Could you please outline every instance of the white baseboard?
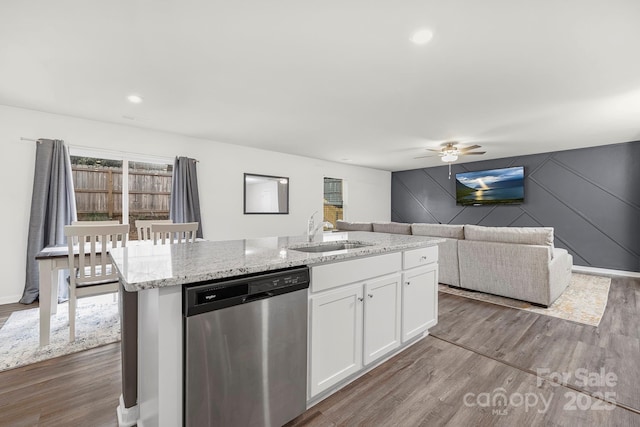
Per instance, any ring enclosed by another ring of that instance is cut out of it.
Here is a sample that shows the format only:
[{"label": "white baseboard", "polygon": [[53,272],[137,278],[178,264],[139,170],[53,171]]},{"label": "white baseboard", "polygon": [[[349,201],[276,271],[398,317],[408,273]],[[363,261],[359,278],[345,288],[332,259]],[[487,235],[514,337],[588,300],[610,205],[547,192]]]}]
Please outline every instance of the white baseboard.
[{"label": "white baseboard", "polygon": [[640,272],[634,272],[619,270],[608,269],[582,266],[575,265],[572,267],[572,271],[578,273],[583,273],[595,275],[613,276],[620,277],[625,277],[640,278]]},{"label": "white baseboard", "polygon": [[18,303],[22,296],[21,294],[16,294],[18,295],[13,295],[2,297],[0,297],[0,305],[15,303]]}]

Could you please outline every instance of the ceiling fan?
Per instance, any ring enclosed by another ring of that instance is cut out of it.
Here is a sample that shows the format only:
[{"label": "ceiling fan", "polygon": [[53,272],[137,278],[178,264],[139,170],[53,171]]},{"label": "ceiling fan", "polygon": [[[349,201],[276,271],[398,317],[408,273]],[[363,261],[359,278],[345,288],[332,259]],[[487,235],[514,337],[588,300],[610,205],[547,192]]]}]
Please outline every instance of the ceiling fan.
[{"label": "ceiling fan", "polygon": [[[487,153],[484,151],[471,151],[482,147],[479,145],[473,145],[466,147],[457,147],[457,142],[453,141],[443,143],[441,149],[426,149],[429,151],[437,152],[438,154],[444,162],[453,162],[457,160],[458,156],[463,155],[481,155]],[[427,155],[423,156],[415,157],[415,159],[423,158],[427,157],[431,157],[434,155]]]},{"label": "ceiling fan", "polygon": [[[451,163],[457,160],[458,156],[465,155],[481,155],[487,153],[484,151],[471,151],[482,147],[479,145],[473,145],[465,147],[458,147],[456,141],[452,141],[443,143],[441,149],[426,149],[429,151],[437,152],[437,155],[441,157],[441,160],[449,164],[449,180],[451,176]],[[430,157],[435,155],[427,155],[423,156],[415,157],[415,159]]]}]

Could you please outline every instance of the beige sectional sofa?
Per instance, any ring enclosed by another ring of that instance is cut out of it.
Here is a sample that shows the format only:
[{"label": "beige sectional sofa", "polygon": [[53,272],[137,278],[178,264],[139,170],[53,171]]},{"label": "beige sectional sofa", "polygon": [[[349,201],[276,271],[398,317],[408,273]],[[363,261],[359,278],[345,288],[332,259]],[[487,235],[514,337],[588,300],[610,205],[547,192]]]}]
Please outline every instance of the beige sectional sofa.
[{"label": "beige sectional sofa", "polygon": [[438,245],[439,257],[439,282],[460,288],[459,258],[458,251],[459,245],[459,241],[464,238],[464,225],[458,225],[432,224],[420,223],[416,223],[411,225],[412,234],[417,235],[444,238],[444,242]]},{"label": "beige sectional sofa", "polygon": [[545,306],[552,304],[568,285],[571,277],[572,257],[565,249],[554,248],[553,227],[488,227],[472,225],[459,225],[419,223],[411,224],[391,222],[379,223],[352,223],[338,220],[337,229],[344,231],[368,231],[419,235],[437,237],[446,239],[439,246],[439,283],[503,296],[526,301]]}]

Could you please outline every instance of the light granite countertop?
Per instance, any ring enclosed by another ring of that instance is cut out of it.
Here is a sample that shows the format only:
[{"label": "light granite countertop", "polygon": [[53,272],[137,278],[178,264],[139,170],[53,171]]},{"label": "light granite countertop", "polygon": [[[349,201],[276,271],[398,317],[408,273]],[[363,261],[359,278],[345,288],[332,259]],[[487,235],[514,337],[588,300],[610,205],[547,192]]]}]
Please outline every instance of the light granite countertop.
[{"label": "light granite countertop", "polygon": [[[308,266],[346,259],[430,246],[440,243],[445,239],[421,236],[366,232],[329,232],[318,234],[312,244],[308,243],[306,236],[271,237],[240,240],[218,241],[200,241],[193,243],[166,245],[139,245],[111,250],[111,256],[116,266],[125,289],[131,292],[242,275],[304,265]],[[369,245],[364,247],[327,252],[309,253],[294,250],[290,248],[341,240],[358,241]]]}]

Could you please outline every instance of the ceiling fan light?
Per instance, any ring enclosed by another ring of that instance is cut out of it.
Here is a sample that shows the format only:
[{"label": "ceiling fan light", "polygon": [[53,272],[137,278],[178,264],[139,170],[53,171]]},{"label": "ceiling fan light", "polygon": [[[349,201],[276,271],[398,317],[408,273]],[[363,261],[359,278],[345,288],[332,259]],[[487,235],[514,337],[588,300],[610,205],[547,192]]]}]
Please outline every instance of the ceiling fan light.
[{"label": "ceiling fan light", "polygon": [[459,157],[455,154],[451,153],[446,153],[441,157],[442,161],[447,162],[453,162],[457,160],[458,158]]}]

